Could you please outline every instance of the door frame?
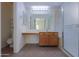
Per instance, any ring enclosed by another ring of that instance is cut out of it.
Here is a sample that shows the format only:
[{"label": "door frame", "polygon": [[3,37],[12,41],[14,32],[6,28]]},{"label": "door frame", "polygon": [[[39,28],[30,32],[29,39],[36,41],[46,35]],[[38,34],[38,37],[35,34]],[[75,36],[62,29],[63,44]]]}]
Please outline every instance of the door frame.
[{"label": "door frame", "polygon": [[16,53],[16,2],[13,2],[13,53]]},{"label": "door frame", "polygon": [[1,1],[0,3],[0,58],[1,56]]}]

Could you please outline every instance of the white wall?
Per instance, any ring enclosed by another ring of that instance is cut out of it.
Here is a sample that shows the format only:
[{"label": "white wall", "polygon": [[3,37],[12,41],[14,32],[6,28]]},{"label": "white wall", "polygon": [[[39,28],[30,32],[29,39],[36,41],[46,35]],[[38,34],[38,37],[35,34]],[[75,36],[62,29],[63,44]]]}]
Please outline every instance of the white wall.
[{"label": "white wall", "polygon": [[[60,22],[60,17],[62,16],[60,15],[61,11],[60,11],[60,8],[55,8],[55,7],[50,10],[52,10],[51,13],[52,14],[52,20],[51,20],[51,23],[47,31],[62,31],[58,29],[60,23],[59,22]],[[26,26],[26,28],[23,30],[27,32],[40,32],[34,29],[30,29],[30,18],[29,17],[31,16],[31,14],[28,8],[27,8],[25,13],[26,16],[24,17],[26,21],[25,21],[26,22],[26,25],[23,25],[23,26]],[[56,25],[58,25],[56,26]],[[56,23],[55,23],[56,22]],[[58,27],[57,26],[58,26]],[[46,30],[45,31],[46,31]]]},{"label": "white wall", "polygon": [[79,25],[78,12],[78,3],[65,3],[63,4],[64,16],[64,49],[66,50],[72,55],[77,57],[78,55],[78,46],[79,32]]},{"label": "white wall", "polygon": [[14,53],[16,53],[20,51],[21,49],[22,47],[23,49],[24,43],[25,45],[24,40],[22,35],[23,31],[23,16],[24,8],[23,3],[19,2],[20,3],[14,3]]},{"label": "white wall", "polygon": [[55,25],[54,23],[55,27],[54,30],[55,28],[55,32],[58,32],[59,36],[59,47],[61,48],[63,45],[63,40],[62,36],[63,28],[63,21],[62,16],[63,14],[62,13],[61,6],[55,10],[56,14],[55,12]]}]

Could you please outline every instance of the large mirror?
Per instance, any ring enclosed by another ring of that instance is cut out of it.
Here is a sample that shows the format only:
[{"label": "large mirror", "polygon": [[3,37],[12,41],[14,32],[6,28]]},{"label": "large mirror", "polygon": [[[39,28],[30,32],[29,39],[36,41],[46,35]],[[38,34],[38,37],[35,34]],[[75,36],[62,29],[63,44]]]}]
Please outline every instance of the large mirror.
[{"label": "large mirror", "polygon": [[41,14],[43,15],[37,14],[33,14],[32,16],[31,14],[30,21],[30,29],[39,30],[46,30],[48,27],[48,23],[49,17],[50,16],[46,15]]},{"label": "large mirror", "polygon": [[[25,14],[24,21],[23,23],[27,26],[25,27],[28,27],[29,30],[33,30],[46,31],[50,28],[51,24],[50,26],[51,23],[49,22],[53,22],[50,20],[52,20],[52,16],[51,18],[52,13],[50,13],[51,9],[50,11],[49,6],[34,6],[29,10],[31,11],[27,11],[30,13],[23,13]],[[38,9],[38,7],[39,7],[39,8]]]}]

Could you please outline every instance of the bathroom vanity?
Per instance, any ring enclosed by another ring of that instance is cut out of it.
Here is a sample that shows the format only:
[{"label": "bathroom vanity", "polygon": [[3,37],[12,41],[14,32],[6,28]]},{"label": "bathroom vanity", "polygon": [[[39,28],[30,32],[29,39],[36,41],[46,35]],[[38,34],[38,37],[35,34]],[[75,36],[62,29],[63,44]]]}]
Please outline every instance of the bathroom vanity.
[{"label": "bathroom vanity", "polygon": [[58,32],[40,32],[38,33],[22,33],[22,35],[39,35],[39,46],[58,46],[59,45],[59,41]]}]

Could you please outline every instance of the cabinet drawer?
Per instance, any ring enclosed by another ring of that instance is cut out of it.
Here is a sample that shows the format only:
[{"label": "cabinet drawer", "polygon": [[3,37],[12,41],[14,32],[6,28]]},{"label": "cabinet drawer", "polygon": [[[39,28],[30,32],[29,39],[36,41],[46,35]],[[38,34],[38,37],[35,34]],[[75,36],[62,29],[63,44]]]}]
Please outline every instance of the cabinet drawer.
[{"label": "cabinet drawer", "polygon": [[48,32],[48,35],[51,36],[58,36],[58,32]]},{"label": "cabinet drawer", "polygon": [[40,32],[39,35],[47,35],[47,32]]}]

